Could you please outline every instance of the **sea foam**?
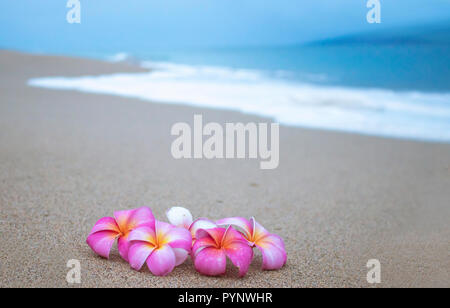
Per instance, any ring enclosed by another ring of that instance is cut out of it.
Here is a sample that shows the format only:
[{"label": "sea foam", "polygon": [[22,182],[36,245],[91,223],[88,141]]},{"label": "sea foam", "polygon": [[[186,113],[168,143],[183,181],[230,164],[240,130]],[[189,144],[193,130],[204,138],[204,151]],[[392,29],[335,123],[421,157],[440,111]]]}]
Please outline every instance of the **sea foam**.
[{"label": "sea foam", "polygon": [[150,72],[95,76],[38,78],[29,80],[30,86],[117,95],[150,101],[173,104],[186,104],[196,106],[234,110],[271,118],[282,124],[313,128],[352,132],[373,135],[446,142],[450,142],[450,93],[401,92],[384,89],[370,89],[330,86],[295,81],[281,77],[289,72],[279,72],[271,73],[252,70],[205,66],[194,66],[160,62],[143,62],[143,66],[150,69]]}]

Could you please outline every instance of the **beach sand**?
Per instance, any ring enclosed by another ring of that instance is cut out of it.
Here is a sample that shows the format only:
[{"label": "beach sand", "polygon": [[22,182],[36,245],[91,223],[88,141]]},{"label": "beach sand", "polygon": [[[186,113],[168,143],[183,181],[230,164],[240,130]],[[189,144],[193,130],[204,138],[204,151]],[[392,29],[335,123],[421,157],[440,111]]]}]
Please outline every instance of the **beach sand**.
[{"label": "beach sand", "polygon": [[[192,122],[194,114],[202,114],[205,122],[245,122],[267,120],[235,112],[153,103],[119,97],[28,87],[29,78],[49,76],[72,76],[143,71],[133,66],[70,58],[30,55],[0,50],[0,230],[2,241],[0,256],[0,287],[311,287],[373,287],[366,280],[368,259],[378,259],[381,263],[381,287],[450,287],[450,145],[400,140],[286,127],[280,127],[280,164],[277,170],[259,170],[259,160],[174,160],[170,152],[171,141],[170,128],[175,122]],[[246,277],[239,280],[236,268],[229,266],[227,276],[214,278],[199,276],[189,260],[166,277],[155,277],[146,269],[136,273],[121,259],[115,247],[109,261],[96,256],[85,243],[89,231],[99,218],[112,215],[114,210],[150,206],[158,218],[165,220],[164,210],[176,205],[186,206],[197,217],[204,216],[215,219],[231,216],[255,217],[265,228],[284,237],[288,253],[288,264],[279,271],[261,271],[261,256],[257,255]],[[80,260],[82,273],[80,286],[66,283],[67,262],[70,258]]]}]

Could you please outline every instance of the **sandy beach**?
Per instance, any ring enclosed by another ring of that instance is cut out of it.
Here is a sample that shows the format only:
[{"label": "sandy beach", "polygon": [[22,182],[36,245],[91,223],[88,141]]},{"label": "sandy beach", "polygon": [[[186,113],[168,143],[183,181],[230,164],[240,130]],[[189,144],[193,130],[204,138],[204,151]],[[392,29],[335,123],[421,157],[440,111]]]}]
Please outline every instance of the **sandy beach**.
[{"label": "sandy beach", "polygon": [[[73,58],[31,55],[0,50],[0,231],[3,243],[0,255],[0,287],[374,287],[366,282],[368,259],[378,259],[381,263],[382,287],[450,287],[450,144],[409,141],[280,126],[280,164],[276,170],[260,170],[258,160],[175,160],[169,151],[173,138],[169,130],[175,122],[192,122],[194,114],[202,114],[205,121],[224,122],[259,122],[268,120],[236,112],[153,103],[113,96],[34,88],[27,85],[28,79],[38,77],[96,75],[123,72],[138,72],[142,69],[128,65]],[[189,208],[195,216],[216,219],[232,216],[255,217],[265,228],[284,237],[288,254],[288,263],[281,271],[261,271],[261,256],[257,255],[246,277],[239,280],[236,269],[230,266],[226,276],[216,278],[200,277],[189,260],[166,277],[155,277],[147,269],[137,272],[121,259],[115,247],[109,261],[96,256],[85,243],[88,233],[99,218],[112,215],[114,210],[150,206],[158,219],[166,220],[164,212],[175,204]],[[66,282],[67,262],[70,258],[80,260],[82,272],[81,285],[70,285]]]}]

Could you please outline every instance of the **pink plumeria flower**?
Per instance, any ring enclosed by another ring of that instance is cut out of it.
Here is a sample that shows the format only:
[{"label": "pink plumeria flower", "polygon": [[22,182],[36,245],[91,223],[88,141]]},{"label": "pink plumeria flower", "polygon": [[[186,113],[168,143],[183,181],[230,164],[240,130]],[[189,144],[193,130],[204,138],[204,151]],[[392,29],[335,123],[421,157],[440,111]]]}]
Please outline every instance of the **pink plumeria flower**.
[{"label": "pink plumeria flower", "polygon": [[287,255],[284,243],[281,237],[270,233],[256,221],[253,217],[249,220],[241,217],[234,217],[232,218],[228,218],[222,219],[216,222],[219,226],[224,226],[231,225],[237,227],[242,233],[251,247],[256,247],[261,251],[263,258],[263,270],[274,270],[282,268],[286,263],[287,259]]},{"label": "pink plumeria flower", "polygon": [[194,221],[191,213],[188,209],[181,207],[173,207],[167,211],[166,215],[170,223],[178,227],[188,229],[191,233],[193,239],[195,242],[196,234],[197,230],[202,229],[209,229],[218,227],[215,222],[206,218],[200,218]]},{"label": "pink plumeria flower", "polygon": [[248,244],[245,238],[237,231],[231,227],[226,228],[199,229],[196,235],[197,239],[193,247],[193,254],[194,264],[197,271],[204,275],[213,276],[223,275],[226,271],[227,257],[231,260],[234,265],[239,268],[239,276],[242,277],[247,273],[250,264],[253,258],[253,250]]},{"label": "pink plumeria flower", "polygon": [[150,224],[154,224],[155,219],[151,210],[147,207],[143,207],[132,210],[118,211],[114,212],[114,218],[110,217],[104,217],[97,221],[87,239],[87,243],[95,253],[105,258],[109,258],[111,248],[117,238],[118,240],[118,249],[121,256],[124,260],[128,261],[129,237],[130,232],[140,226]]},{"label": "pink plumeria flower", "polygon": [[161,276],[165,276],[172,272],[175,267],[183,263],[187,258],[191,250],[192,244],[192,238],[190,232],[186,229],[176,227],[164,222],[156,221],[152,226],[144,226],[136,229],[130,233],[129,239],[131,243],[128,255],[130,264],[132,268],[139,271],[142,267],[144,263],[147,263],[148,268],[154,275]]}]

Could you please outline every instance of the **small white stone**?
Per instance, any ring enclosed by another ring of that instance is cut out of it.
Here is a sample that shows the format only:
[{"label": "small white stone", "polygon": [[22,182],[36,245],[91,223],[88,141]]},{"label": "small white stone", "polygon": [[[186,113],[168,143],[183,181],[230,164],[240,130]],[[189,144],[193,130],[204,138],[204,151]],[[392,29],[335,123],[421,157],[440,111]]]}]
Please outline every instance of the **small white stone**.
[{"label": "small white stone", "polygon": [[178,227],[182,227],[188,229],[191,225],[193,221],[193,219],[192,215],[188,209],[181,207],[173,207],[167,211],[166,215],[170,223]]}]

